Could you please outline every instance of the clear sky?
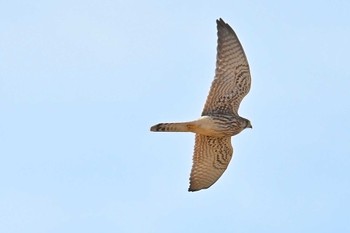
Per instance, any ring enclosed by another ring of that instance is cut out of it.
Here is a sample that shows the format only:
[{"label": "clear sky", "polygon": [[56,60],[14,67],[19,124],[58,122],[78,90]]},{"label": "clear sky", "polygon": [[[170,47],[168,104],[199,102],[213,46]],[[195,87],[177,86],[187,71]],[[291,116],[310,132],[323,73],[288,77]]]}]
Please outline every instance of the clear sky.
[{"label": "clear sky", "polygon": [[[2,0],[0,6],[0,231],[8,233],[145,232],[153,233],[176,232],[237,232],[279,232],[350,232],[350,71],[349,67],[350,41],[350,2],[345,0],[327,1],[124,1],[117,0],[6,1]],[[240,114],[252,121],[253,129],[246,130],[232,140],[235,151],[230,166],[218,182],[208,190],[192,193],[187,192],[195,135],[182,133],[150,133],[149,127],[158,122],[191,120],[199,117],[214,74],[216,50],[216,19],[220,17],[231,25],[239,37],[249,60],[253,81],[251,91],[241,105]]]}]

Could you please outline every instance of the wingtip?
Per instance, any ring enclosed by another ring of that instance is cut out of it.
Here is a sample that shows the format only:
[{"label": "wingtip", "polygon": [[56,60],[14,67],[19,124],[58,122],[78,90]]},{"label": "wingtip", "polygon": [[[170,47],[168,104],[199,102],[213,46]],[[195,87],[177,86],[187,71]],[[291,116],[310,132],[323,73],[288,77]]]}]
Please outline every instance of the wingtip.
[{"label": "wingtip", "polygon": [[190,185],[188,189],[188,192],[196,192],[202,190],[207,189],[212,185],[207,186],[199,185],[201,184],[195,185],[197,184],[190,183]]},{"label": "wingtip", "polygon": [[217,23],[221,22],[219,23],[225,23],[225,22],[221,17],[215,21],[219,22]]},{"label": "wingtip", "polygon": [[220,27],[228,29],[229,31],[233,31],[232,27],[221,18],[220,18],[216,20],[218,29]]},{"label": "wingtip", "polygon": [[221,18],[217,19],[216,21],[218,25],[223,25],[223,26],[228,24]]},{"label": "wingtip", "polygon": [[199,188],[197,185],[197,188],[195,184],[194,186],[194,182],[193,184],[191,181],[190,179],[189,189],[188,187],[188,192],[195,192],[200,190],[203,188]]},{"label": "wingtip", "polygon": [[194,188],[190,186],[188,189],[188,192],[196,192],[202,190],[207,189],[211,186],[207,187]]},{"label": "wingtip", "polygon": [[196,192],[200,190],[201,189],[193,189],[189,188],[188,191],[189,192]]}]

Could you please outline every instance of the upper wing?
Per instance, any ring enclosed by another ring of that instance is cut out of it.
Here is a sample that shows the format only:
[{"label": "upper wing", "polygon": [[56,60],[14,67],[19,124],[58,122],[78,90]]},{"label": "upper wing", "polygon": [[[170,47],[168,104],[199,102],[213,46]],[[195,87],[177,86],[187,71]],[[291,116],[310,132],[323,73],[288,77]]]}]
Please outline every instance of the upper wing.
[{"label": "upper wing", "polygon": [[195,146],[193,158],[193,164],[190,177],[190,184],[189,191],[197,191],[201,189],[205,189],[209,187],[213,184],[219,179],[226,169],[232,157],[233,149],[231,143],[231,137],[219,137],[221,138],[207,136],[196,134],[195,141]]},{"label": "upper wing", "polygon": [[215,77],[212,83],[210,91],[203,110],[202,115],[205,115],[213,113],[230,114],[237,114],[238,109],[241,102],[245,95],[249,92],[251,84],[251,79],[249,65],[242,46],[241,45],[238,38],[232,28],[221,19],[217,21],[217,31],[218,39],[216,68]]}]

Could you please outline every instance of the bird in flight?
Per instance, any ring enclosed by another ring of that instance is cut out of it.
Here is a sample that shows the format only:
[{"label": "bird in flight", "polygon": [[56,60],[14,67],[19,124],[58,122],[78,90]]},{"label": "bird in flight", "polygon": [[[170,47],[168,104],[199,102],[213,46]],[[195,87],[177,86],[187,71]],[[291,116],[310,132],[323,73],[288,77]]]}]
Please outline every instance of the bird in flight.
[{"label": "bird in flight", "polygon": [[189,191],[196,191],[208,188],[212,185],[219,179],[226,169],[233,155],[233,148],[231,144],[231,137],[238,134],[246,128],[252,128],[250,121],[238,115],[238,110],[242,99],[246,96],[250,89],[251,83],[251,77],[247,58],[236,34],[232,28],[220,18],[216,20],[217,26],[217,57],[215,75],[203,110],[200,118],[193,121],[174,123],[160,123],[151,127],[150,130],[156,132],[191,132],[195,133],[195,143],[192,168],[190,176],[190,182]]}]

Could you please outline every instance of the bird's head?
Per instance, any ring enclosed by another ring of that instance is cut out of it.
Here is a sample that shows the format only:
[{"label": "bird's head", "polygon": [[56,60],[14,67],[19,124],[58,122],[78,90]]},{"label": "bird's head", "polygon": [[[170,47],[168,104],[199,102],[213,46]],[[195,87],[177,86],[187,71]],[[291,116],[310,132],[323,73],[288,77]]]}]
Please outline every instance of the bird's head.
[{"label": "bird's head", "polygon": [[253,128],[250,121],[248,119],[247,121],[246,128]]},{"label": "bird's head", "polygon": [[247,119],[243,118],[243,122],[245,122],[243,124],[244,128],[252,128],[251,122]]}]

